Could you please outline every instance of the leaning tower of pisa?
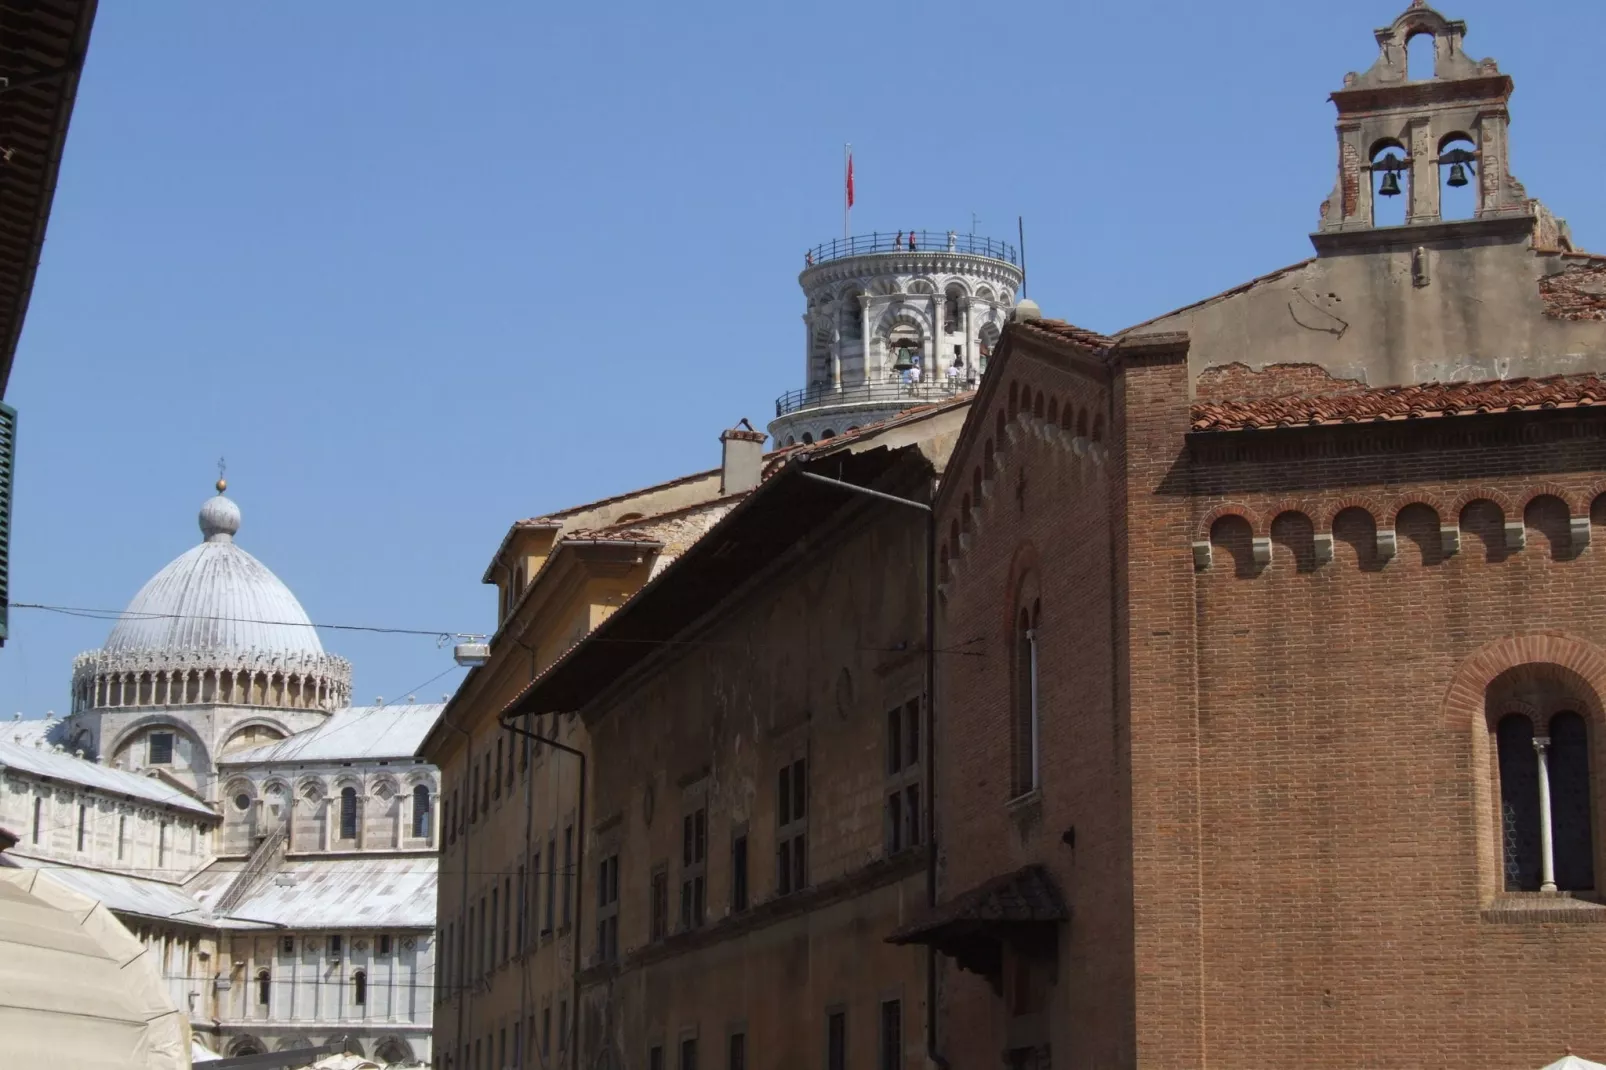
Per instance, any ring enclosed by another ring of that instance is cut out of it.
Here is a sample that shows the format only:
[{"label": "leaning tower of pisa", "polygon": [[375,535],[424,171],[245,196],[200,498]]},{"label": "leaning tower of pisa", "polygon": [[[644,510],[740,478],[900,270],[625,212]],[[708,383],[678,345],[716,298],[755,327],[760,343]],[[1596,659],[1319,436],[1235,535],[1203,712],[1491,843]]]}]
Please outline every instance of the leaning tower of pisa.
[{"label": "leaning tower of pisa", "polygon": [[1009,244],[973,235],[923,231],[868,235],[834,241],[808,251],[799,281],[806,298],[803,386],[779,397],[769,431],[775,446],[817,441],[975,387],[1024,278],[1017,250]]}]

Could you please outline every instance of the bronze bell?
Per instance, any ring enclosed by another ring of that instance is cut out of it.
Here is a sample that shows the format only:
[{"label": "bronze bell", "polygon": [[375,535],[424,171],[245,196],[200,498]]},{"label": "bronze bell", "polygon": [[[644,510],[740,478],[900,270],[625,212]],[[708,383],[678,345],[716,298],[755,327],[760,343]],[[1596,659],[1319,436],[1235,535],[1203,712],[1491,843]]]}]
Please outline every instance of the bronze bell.
[{"label": "bronze bell", "polygon": [[1398,196],[1401,192],[1397,171],[1386,171],[1379,189],[1379,195],[1387,197]]},{"label": "bronze bell", "polygon": [[898,350],[898,357],[893,366],[894,370],[901,373],[910,370],[915,366],[910,351],[907,347],[900,347]]},{"label": "bronze bell", "polygon": [[1468,183],[1468,179],[1465,166],[1459,162],[1453,164],[1450,171],[1450,175],[1447,181],[1447,185],[1454,188],[1465,187]]}]

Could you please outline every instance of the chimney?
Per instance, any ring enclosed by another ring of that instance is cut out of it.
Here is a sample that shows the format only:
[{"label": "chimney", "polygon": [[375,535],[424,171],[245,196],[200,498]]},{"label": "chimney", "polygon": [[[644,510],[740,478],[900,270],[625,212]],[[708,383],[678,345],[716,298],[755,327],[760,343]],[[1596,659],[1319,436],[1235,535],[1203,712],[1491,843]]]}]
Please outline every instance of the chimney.
[{"label": "chimney", "polygon": [[720,436],[722,447],[721,493],[726,495],[748,491],[759,485],[762,469],[763,446],[766,439],[765,433],[754,430],[748,420],[743,418],[736,427],[725,431]]}]

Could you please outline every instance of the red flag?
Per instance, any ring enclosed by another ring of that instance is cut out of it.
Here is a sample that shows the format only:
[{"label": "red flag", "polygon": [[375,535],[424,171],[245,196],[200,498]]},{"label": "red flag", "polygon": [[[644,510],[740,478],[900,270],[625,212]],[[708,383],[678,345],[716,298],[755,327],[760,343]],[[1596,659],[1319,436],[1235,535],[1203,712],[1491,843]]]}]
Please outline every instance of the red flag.
[{"label": "red flag", "polygon": [[851,208],[854,203],[854,176],[851,150],[848,154],[846,176],[846,201],[847,207]]}]

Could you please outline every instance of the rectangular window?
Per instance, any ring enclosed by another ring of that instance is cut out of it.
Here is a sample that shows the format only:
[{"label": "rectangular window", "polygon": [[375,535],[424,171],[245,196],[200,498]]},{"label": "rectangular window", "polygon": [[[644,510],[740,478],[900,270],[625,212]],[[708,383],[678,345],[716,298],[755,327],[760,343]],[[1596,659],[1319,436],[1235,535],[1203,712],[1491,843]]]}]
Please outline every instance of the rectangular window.
[{"label": "rectangular window", "polygon": [[827,1043],[827,1070],[845,1070],[846,1033],[845,1028],[845,1012],[836,1011],[828,1014]]},{"label": "rectangular window", "polygon": [[707,814],[706,808],[699,808],[683,817],[683,843],[681,881],[681,929],[686,930],[701,927],[706,915],[706,848]]},{"label": "rectangular window", "polygon": [[746,910],[749,904],[748,875],[748,842],[745,833],[734,837],[732,841],[731,864],[731,909],[733,913]]},{"label": "rectangular window", "polygon": [[556,898],[556,862],[557,858],[555,838],[549,837],[547,845],[547,869],[546,910],[544,920],[543,934],[551,933],[554,927],[554,922]]},{"label": "rectangular window", "polygon": [[884,831],[886,853],[891,855],[920,845],[923,841],[920,750],[921,734],[921,700],[915,699],[889,711],[886,716],[888,726],[885,759],[886,773]]},{"label": "rectangular window", "polygon": [[377,939],[377,952],[381,955],[387,955],[391,953],[391,937],[388,935],[380,935]]},{"label": "rectangular window", "polygon": [[616,854],[604,859],[599,865],[598,884],[597,960],[606,964],[616,961],[618,949],[618,920],[619,860]]},{"label": "rectangular window", "polygon": [[573,849],[574,845],[573,826],[567,826],[564,831],[563,884],[562,922],[565,929],[570,925],[572,916],[572,901],[575,875]]},{"label": "rectangular window", "polygon": [[498,961],[497,948],[497,935],[499,924],[502,914],[499,897],[499,889],[493,886],[490,893],[490,912],[487,923],[486,948],[487,970],[494,969]]},{"label": "rectangular window", "polygon": [[807,887],[807,796],[808,774],[806,758],[800,758],[780,769],[777,780],[777,895],[787,895]]},{"label": "rectangular window", "polygon": [[482,895],[479,904],[479,911],[473,952],[475,957],[475,970],[473,975],[477,977],[482,976],[489,971],[488,945],[493,930],[491,926],[492,916],[488,914],[487,899]]},{"label": "rectangular window", "polygon": [[534,944],[534,939],[540,930],[540,893],[541,853],[538,848],[532,855],[529,871],[530,889],[530,923],[531,943]]},{"label": "rectangular window", "polygon": [[880,1070],[902,1070],[903,1058],[901,1000],[888,1000],[881,1003]]},{"label": "rectangular window", "polygon": [[295,947],[294,937],[283,937],[281,943],[281,951],[286,956],[293,956]]},{"label": "rectangular window", "polygon": [[660,1046],[654,1046],[649,1049],[648,1070],[664,1070],[664,1059],[663,1048]]},{"label": "rectangular window", "polygon": [[87,806],[81,803],[78,807],[78,815],[76,845],[76,850],[80,852],[85,850],[87,824]]},{"label": "rectangular window", "polygon": [[737,1032],[731,1034],[729,1040],[727,1070],[746,1070],[745,1063],[746,1050],[745,1039],[745,1033]]},{"label": "rectangular window", "polygon": [[164,765],[171,764],[173,760],[174,736],[172,732],[154,732],[149,735],[148,765]]},{"label": "rectangular window", "polygon": [[660,864],[652,873],[650,887],[650,939],[656,941],[664,939],[667,934],[668,890],[666,865]]},{"label": "rectangular window", "polygon": [[340,957],[343,951],[343,937],[339,934],[332,934],[329,939],[329,952],[332,957]]},{"label": "rectangular window", "polygon": [[695,1037],[681,1039],[679,1051],[679,1061],[677,1070],[696,1070],[697,1064],[697,1041]]},{"label": "rectangular window", "polygon": [[525,867],[522,863],[518,869],[517,877],[518,883],[518,915],[516,927],[516,949],[520,955],[525,951],[526,943],[526,919],[528,911],[528,892]]},{"label": "rectangular window", "polygon": [[499,1056],[497,1066],[502,1067],[507,1066],[506,1058],[507,1056],[507,1032],[505,1027],[499,1030],[498,1045]]}]

